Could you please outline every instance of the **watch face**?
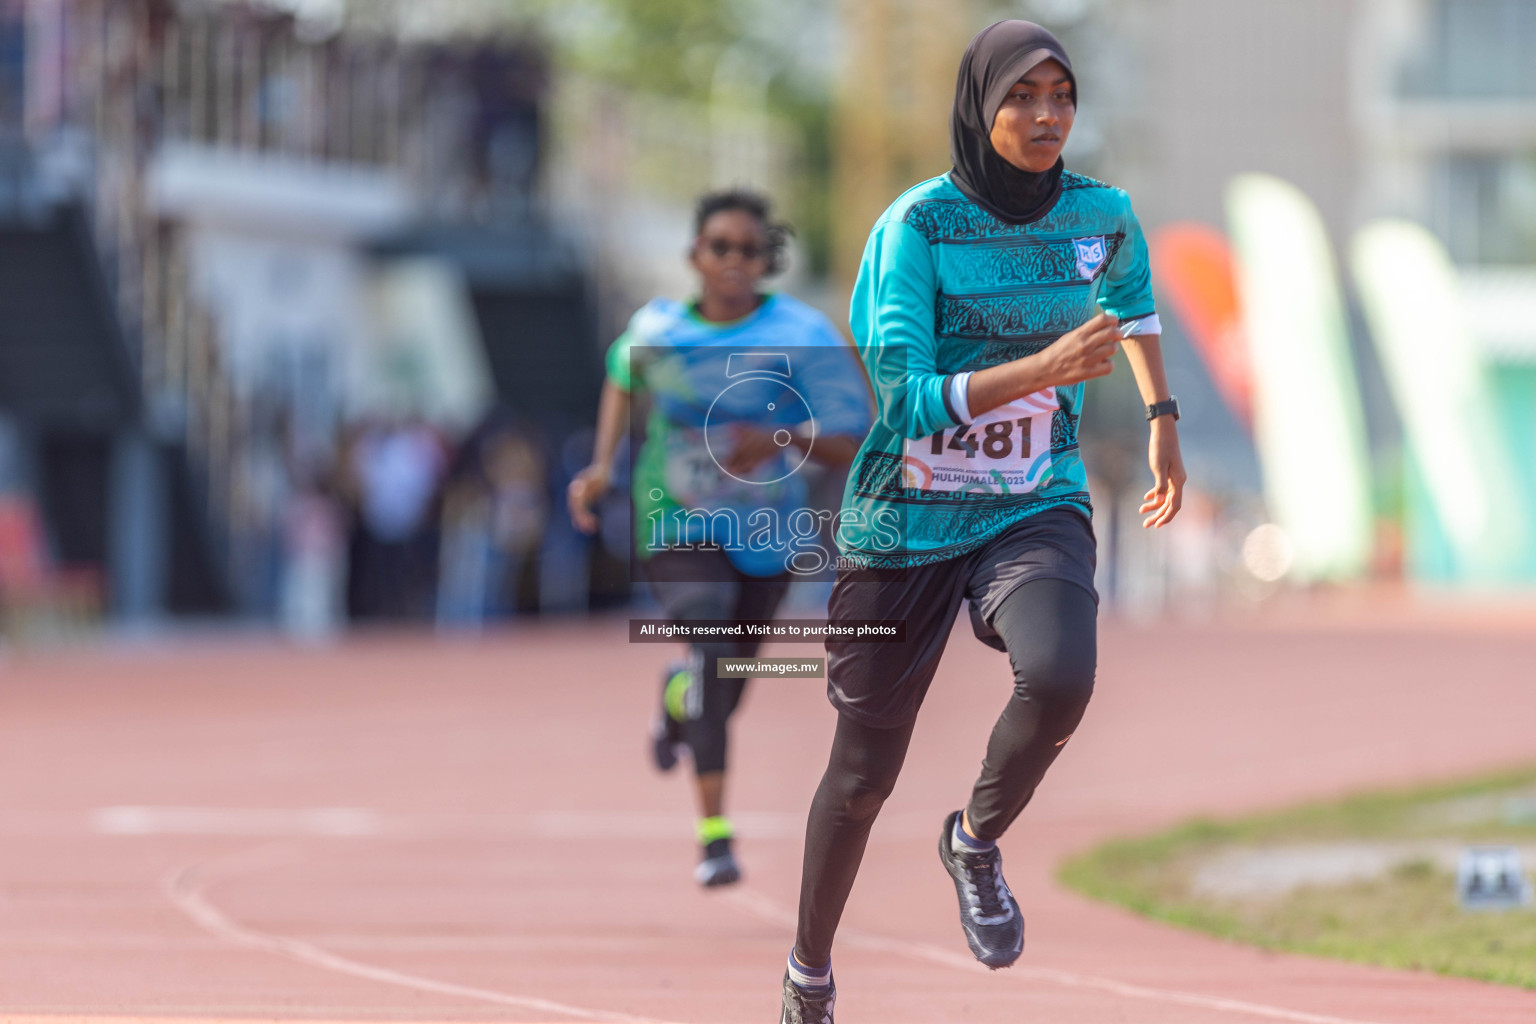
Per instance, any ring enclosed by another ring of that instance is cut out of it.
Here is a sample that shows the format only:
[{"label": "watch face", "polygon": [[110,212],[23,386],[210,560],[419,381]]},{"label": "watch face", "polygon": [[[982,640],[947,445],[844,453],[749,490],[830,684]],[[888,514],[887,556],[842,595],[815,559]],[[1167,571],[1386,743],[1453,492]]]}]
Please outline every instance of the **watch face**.
[{"label": "watch face", "polygon": [[[725,387],[711,405],[704,424],[705,443],[711,457],[726,475],[744,483],[772,484],[791,476],[803,466],[809,455],[810,444],[802,451],[791,443],[795,433],[814,439],[815,427],[810,407],[801,394],[781,377],[763,375],[739,379]],[[724,467],[737,446],[739,434],[750,432],[767,436],[778,452],[764,459],[751,469],[732,473]]]}]

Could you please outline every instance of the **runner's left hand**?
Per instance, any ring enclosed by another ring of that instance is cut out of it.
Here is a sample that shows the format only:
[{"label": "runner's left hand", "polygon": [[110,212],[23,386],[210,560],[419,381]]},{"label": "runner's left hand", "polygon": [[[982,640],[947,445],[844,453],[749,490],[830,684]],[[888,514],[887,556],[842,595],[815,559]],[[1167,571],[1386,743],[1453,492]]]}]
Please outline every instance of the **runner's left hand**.
[{"label": "runner's left hand", "polygon": [[1187,478],[1182,458],[1175,422],[1171,416],[1164,416],[1152,421],[1149,448],[1149,462],[1156,485],[1146,493],[1138,512],[1148,515],[1143,524],[1144,528],[1160,528],[1173,520],[1182,506],[1182,494]]}]

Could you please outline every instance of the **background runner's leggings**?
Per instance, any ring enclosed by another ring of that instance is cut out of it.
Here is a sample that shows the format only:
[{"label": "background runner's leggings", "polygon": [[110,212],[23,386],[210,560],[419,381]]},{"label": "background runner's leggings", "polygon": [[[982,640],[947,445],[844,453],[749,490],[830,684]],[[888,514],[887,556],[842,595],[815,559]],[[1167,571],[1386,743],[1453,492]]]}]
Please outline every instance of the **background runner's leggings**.
[{"label": "background runner's leggings", "polygon": [[[755,656],[761,645],[761,640],[751,639],[731,642],[690,644],[690,668],[695,675],[686,700],[688,716],[680,723],[683,737],[690,748],[696,774],[723,772],[727,769],[728,724],[746,689],[747,680],[742,678],[718,678],[718,658],[743,658]],[[679,608],[675,620],[731,618],[735,620],[771,619],[785,592],[786,584],[775,579],[738,582],[736,599],[727,616],[720,605],[699,602]]]},{"label": "background runner's leggings", "polygon": [[[1078,585],[1063,580],[1041,579],[1025,583],[1003,600],[991,623],[1007,647],[1015,678],[1015,690],[992,731],[982,768],[967,807],[971,827],[981,839],[998,839],[1028,803],[1039,782],[1081,720],[1093,690],[1096,661],[1096,605],[1092,596]],[[810,967],[829,962],[833,937],[860,864],[871,826],[898,777],[915,722],[894,728],[872,728],[840,714],[828,766],[809,811],[795,954]]]},{"label": "background runner's leggings", "polygon": [[[698,644],[690,645],[690,669],[695,675],[686,700],[688,716],[680,724],[683,737],[691,750],[696,775],[723,771],[727,768],[728,723],[745,691],[747,680],[742,678],[718,678],[717,659],[724,657],[752,657],[760,645],[756,642]],[[715,618],[720,614],[716,608],[692,617]]]}]

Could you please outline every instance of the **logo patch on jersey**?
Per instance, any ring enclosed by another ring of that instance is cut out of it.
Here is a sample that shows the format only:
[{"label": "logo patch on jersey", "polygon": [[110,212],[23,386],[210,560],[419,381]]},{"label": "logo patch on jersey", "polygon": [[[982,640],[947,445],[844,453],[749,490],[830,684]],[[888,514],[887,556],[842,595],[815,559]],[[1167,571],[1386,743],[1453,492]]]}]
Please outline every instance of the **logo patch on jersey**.
[{"label": "logo patch on jersey", "polygon": [[1105,236],[1095,236],[1086,238],[1072,239],[1076,254],[1076,267],[1083,280],[1092,280],[1106,260],[1107,250]]}]

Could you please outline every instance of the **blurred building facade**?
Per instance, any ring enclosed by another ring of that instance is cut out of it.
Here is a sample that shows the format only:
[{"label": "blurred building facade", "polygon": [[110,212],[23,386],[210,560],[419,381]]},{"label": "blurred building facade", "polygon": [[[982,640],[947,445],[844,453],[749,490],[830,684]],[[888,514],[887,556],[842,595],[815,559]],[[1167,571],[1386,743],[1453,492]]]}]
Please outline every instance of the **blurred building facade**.
[{"label": "blurred building facade", "polygon": [[1114,128],[1106,150],[1151,223],[1179,217],[1221,223],[1223,187],[1234,174],[1260,170],[1301,187],[1339,236],[1372,216],[1401,215],[1425,223],[1443,239],[1460,265],[1528,264],[1536,259],[1536,67],[1536,5],[1526,0],[1299,0],[1282,4],[1183,0],[1136,3],[1107,1],[1074,5],[1093,19],[1125,59],[1110,77]]},{"label": "blurred building facade", "polygon": [[[1400,408],[1379,364],[1380,328],[1362,313],[1349,256],[1357,231],[1380,218],[1401,218],[1427,227],[1445,247],[1458,272],[1459,316],[1488,379],[1489,399],[1516,458],[1519,489],[1528,501],[1536,500],[1536,64],[1536,4],[1526,0],[1299,0],[1282,4],[1171,0],[1148,4],[1108,1],[1075,5],[1085,25],[1105,33],[1118,60],[1103,68],[1113,107],[1101,155],[1111,179],[1131,190],[1145,225],[1194,220],[1221,228],[1227,221],[1227,185],[1237,175],[1259,171],[1295,185],[1319,209],[1337,257],[1372,453],[1376,512],[1393,531],[1415,518],[1415,473],[1444,471],[1417,466],[1402,433],[1404,417],[1434,413]],[[1180,424],[1197,441],[1213,426],[1232,437],[1224,411],[1212,403]],[[1176,370],[1175,392],[1202,391],[1193,365]],[[1401,554],[1384,534],[1376,570],[1387,570]]]},{"label": "blurred building facade", "polygon": [[[271,618],[291,605],[317,621],[335,618],[344,589],[338,578],[292,572],[294,550],[334,549],[361,506],[353,447],[368,432],[421,423],[449,442],[494,416],[519,425],[534,445],[554,453],[550,492],[572,438],[589,420],[598,371],[590,291],[580,256],[538,209],[548,68],[542,49],[514,36],[473,42],[413,39],[256,3],[197,0],[5,0],[0,3],[0,152],[5,173],[0,228],[8,269],[0,298],[0,359],[13,369],[0,400],[17,467],[7,488],[36,502],[48,560],[96,566],[106,604],[127,617],[224,610]],[[587,561],[570,537],[550,541],[544,595],[552,606],[585,606]],[[331,502],[339,519],[329,541],[297,510],[316,495]],[[419,511],[424,532],[436,530],[437,492]]]}]

